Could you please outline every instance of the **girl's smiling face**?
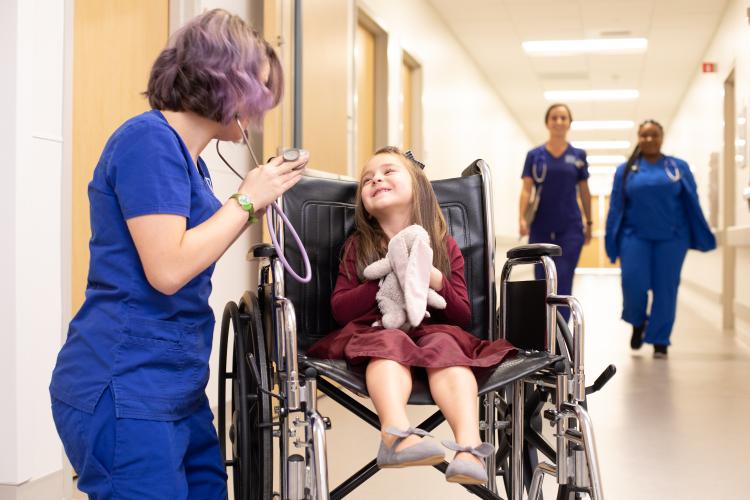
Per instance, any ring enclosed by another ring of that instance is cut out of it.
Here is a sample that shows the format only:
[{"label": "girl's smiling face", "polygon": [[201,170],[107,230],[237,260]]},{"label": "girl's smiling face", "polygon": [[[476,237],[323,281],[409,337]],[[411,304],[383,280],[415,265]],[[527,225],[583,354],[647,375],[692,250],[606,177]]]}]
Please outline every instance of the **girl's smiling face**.
[{"label": "girl's smiling face", "polygon": [[405,208],[410,208],[413,201],[413,183],[411,175],[400,157],[392,154],[379,154],[370,159],[365,166],[361,178],[361,196],[364,207],[369,214],[376,217],[389,210],[400,211]]}]

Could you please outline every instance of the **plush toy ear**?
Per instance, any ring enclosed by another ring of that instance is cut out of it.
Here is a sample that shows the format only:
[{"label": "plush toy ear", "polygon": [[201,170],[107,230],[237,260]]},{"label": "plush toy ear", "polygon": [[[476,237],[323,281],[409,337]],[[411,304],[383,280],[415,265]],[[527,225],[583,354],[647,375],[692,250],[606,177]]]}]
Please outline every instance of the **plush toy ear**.
[{"label": "plush toy ear", "polygon": [[422,238],[416,238],[413,242],[409,255],[402,285],[404,292],[406,307],[407,317],[410,323],[415,326],[419,325],[424,320],[427,304],[427,295],[429,288],[429,283],[430,273],[432,266],[433,253],[428,243]]}]

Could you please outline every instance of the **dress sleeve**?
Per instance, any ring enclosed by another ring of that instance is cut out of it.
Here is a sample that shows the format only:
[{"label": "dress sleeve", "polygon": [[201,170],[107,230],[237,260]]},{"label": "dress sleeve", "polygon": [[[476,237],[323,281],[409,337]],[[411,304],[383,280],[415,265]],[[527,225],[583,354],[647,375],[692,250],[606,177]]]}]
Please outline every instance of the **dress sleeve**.
[{"label": "dress sleeve", "polygon": [[188,169],[191,165],[187,161],[180,147],[178,139],[170,129],[146,124],[138,124],[123,132],[106,167],[107,178],[115,193],[122,213],[125,219],[148,214],[171,214],[189,217],[191,196],[190,173]]},{"label": "dress sleeve", "polygon": [[533,150],[527,153],[522,173],[521,178],[527,177],[532,178],[533,156]]},{"label": "dress sleeve", "polygon": [[470,327],[471,319],[471,310],[464,273],[465,266],[463,257],[457,244],[453,238],[448,235],[446,242],[451,263],[451,277],[444,277],[443,288],[437,293],[445,299],[447,304],[446,309],[442,310],[430,310],[436,322],[454,325],[466,328]]},{"label": "dress sleeve", "polygon": [[345,243],[344,257],[340,264],[336,285],[331,300],[333,318],[342,326],[370,312],[376,304],[376,295],[379,288],[377,280],[369,280],[361,283],[357,277],[356,264],[357,245],[351,238]]}]

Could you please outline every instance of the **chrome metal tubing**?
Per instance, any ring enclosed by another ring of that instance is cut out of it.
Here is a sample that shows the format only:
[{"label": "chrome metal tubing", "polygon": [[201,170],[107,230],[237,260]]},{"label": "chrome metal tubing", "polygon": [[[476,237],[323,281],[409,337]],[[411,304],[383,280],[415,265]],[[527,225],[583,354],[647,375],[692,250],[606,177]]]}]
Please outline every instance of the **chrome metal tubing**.
[{"label": "chrome metal tubing", "polygon": [[501,274],[500,288],[501,314],[502,321],[499,336],[502,338],[506,338],[507,327],[506,323],[507,319],[507,294],[505,290],[505,286],[509,279],[513,266],[517,263],[514,259],[510,259],[505,262]]},{"label": "chrome metal tubing", "polygon": [[556,426],[557,470],[557,480],[558,484],[568,484],[568,446],[565,437],[567,423],[567,419],[563,417],[563,405],[567,403],[569,379],[567,374],[557,375],[556,402],[557,419]]},{"label": "chrome metal tubing", "polygon": [[315,497],[318,500],[329,500],[329,492],[327,466],[326,455],[325,423],[320,414],[316,411],[308,411],[308,420],[312,433],[312,446],[313,470],[316,494]]},{"label": "chrome metal tubing", "polygon": [[283,318],[282,329],[284,330],[286,358],[286,385],[285,383],[287,410],[290,412],[299,409],[300,405],[300,397],[297,343],[296,318],[293,303],[284,297],[277,297],[276,300],[283,314]]},{"label": "chrome metal tubing", "polygon": [[551,475],[555,475],[557,471],[556,467],[546,462],[541,462],[536,467],[533,474],[530,486],[528,500],[538,500],[543,480],[545,474]]},{"label": "chrome metal tubing", "polygon": [[581,402],[585,400],[585,380],[584,357],[584,321],[582,308],[579,301],[574,296],[564,296],[552,295],[547,297],[547,303],[550,304],[566,306],[570,309],[573,322],[573,370],[573,398],[577,401]]},{"label": "chrome metal tubing", "polygon": [[[551,304],[548,300],[547,305],[547,323],[546,332],[547,336],[546,349],[548,353],[556,354],[557,325],[556,304]],[[542,256],[541,261],[544,270],[546,283],[546,293],[547,297],[557,295],[557,274],[555,265],[551,257],[547,256]]]},{"label": "chrome metal tubing", "polygon": [[593,425],[587,412],[581,405],[573,403],[564,403],[562,408],[565,413],[572,414],[577,418],[583,438],[583,445],[588,465],[591,494],[592,500],[603,500],[603,495],[596,448],[593,431]]},{"label": "chrome metal tubing", "polygon": [[484,210],[486,225],[485,229],[486,235],[485,241],[486,247],[486,258],[487,274],[489,277],[488,292],[488,296],[490,303],[488,309],[488,324],[490,329],[489,336],[489,340],[498,340],[499,334],[495,320],[496,308],[496,299],[497,293],[495,277],[495,247],[496,241],[495,234],[493,201],[492,180],[492,174],[488,164],[484,160],[480,160],[476,163],[479,168],[482,179],[482,185],[484,200]]},{"label": "chrome metal tubing", "polygon": [[[492,445],[493,449],[496,448],[496,408],[495,401],[497,394],[494,390],[485,395],[485,417],[486,427],[484,430],[484,441]],[[485,459],[488,478],[487,488],[493,493],[497,495],[497,482],[496,461],[495,452]]]},{"label": "chrome metal tubing", "polygon": [[523,380],[517,380],[513,386],[512,435],[512,454],[511,458],[512,464],[512,500],[523,500],[524,483],[523,474],[523,456],[524,434],[524,390],[525,384]]},{"label": "chrome metal tubing", "polygon": [[[286,372],[287,366],[286,361],[288,357],[287,352],[287,338],[288,334],[284,322],[284,313],[280,307],[273,307],[274,321],[274,326],[277,333],[276,345],[277,345],[277,370],[282,373]],[[273,266],[272,277],[273,289],[272,293],[274,301],[280,298],[283,298],[283,277],[284,273],[282,263],[277,259],[273,259],[272,266]]]},{"label": "chrome metal tubing", "polygon": [[305,463],[302,456],[298,454],[294,454],[289,457],[287,461],[287,466],[289,482],[289,493],[287,498],[290,500],[305,500]]}]

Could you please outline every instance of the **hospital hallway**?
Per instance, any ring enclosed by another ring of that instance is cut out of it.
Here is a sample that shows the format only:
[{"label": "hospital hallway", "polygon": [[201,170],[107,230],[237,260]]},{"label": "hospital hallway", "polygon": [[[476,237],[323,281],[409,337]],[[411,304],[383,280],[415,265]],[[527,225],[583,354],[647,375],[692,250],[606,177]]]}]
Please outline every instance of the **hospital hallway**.
[{"label": "hospital hallway", "polygon": [[[746,459],[748,446],[747,416],[750,412],[750,393],[746,385],[750,377],[750,350],[733,339],[724,336],[694,303],[693,293],[685,288],[681,290],[673,341],[667,360],[653,359],[651,345],[645,345],[638,351],[630,351],[630,327],[619,319],[621,298],[619,275],[580,275],[576,277],[574,292],[584,307],[586,344],[586,372],[589,385],[610,362],[617,366],[617,374],[604,388],[589,398],[589,410],[593,421],[605,497],[609,500],[740,500],[748,498]],[[335,486],[374,457],[378,446],[378,433],[324,397],[320,402],[321,413],[331,418],[333,425],[327,436],[330,483]],[[349,496],[352,500],[425,498],[440,499],[475,498],[460,487],[447,483],[439,472],[429,467],[382,470]],[[430,415],[435,407],[409,407],[413,426]],[[442,424],[435,433],[437,439],[453,439],[447,424]],[[554,498],[554,481],[545,480],[545,498]],[[371,408],[370,401],[359,399]]]}]

